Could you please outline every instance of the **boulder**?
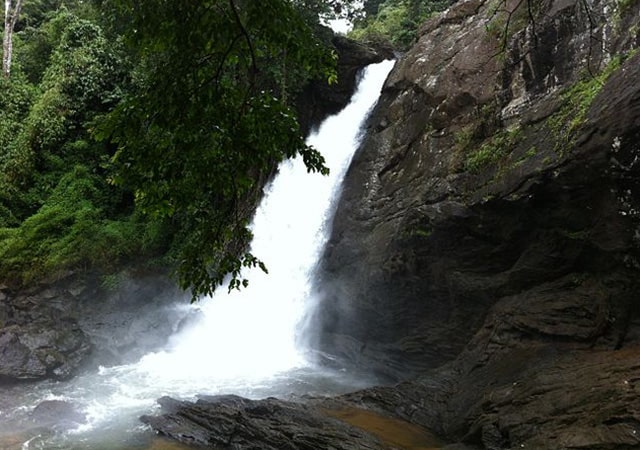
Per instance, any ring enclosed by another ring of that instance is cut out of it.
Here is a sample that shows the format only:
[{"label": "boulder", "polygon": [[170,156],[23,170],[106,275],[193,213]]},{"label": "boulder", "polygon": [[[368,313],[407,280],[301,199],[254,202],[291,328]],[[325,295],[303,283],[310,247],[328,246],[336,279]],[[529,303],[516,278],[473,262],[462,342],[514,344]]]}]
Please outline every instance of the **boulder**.
[{"label": "boulder", "polygon": [[31,413],[31,419],[36,426],[41,427],[50,428],[59,431],[76,427],[87,422],[87,416],[75,405],[69,402],[61,400],[47,400],[38,404]]},{"label": "boulder", "polygon": [[90,353],[91,349],[91,344],[87,336],[79,327],[76,321],[70,318],[60,317],[59,311],[42,306],[36,310],[21,310],[9,308],[12,319],[12,324],[0,328],[0,381],[20,381],[52,378],[61,380],[70,378],[74,375]]}]

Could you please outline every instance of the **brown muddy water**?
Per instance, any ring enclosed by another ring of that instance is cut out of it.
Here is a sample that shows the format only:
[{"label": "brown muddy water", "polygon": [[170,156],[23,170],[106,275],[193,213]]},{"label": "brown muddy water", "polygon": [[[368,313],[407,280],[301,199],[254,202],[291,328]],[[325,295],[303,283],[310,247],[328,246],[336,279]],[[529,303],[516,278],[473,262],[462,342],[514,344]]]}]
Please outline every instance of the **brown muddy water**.
[{"label": "brown muddy water", "polygon": [[380,440],[394,447],[406,450],[436,450],[441,448],[444,444],[436,435],[418,426],[402,420],[383,416],[371,411],[353,408],[338,410],[328,410],[327,414],[377,436]]}]

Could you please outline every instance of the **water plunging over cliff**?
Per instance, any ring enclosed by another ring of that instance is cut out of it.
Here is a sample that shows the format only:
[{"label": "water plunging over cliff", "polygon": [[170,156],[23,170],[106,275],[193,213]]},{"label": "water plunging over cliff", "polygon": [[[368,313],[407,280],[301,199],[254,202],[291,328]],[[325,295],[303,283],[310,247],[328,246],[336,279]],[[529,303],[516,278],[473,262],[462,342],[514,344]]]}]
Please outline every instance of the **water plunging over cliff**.
[{"label": "water plunging over cliff", "polygon": [[149,355],[140,362],[137,369],[148,372],[155,382],[170,384],[188,379],[200,378],[204,382],[227,383],[239,377],[246,380],[260,380],[286,370],[307,365],[297,339],[301,319],[310,302],[310,287],[315,265],[328,237],[327,225],[333,199],[357,145],[360,126],[378,96],[382,84],[394,62],[387,61],[366,68],[361,82],[349,105],[338,114],[326,120],[318,131],[308,138],[308,143],[319,149],[331,171],[329,176],[309,175],[300,158],[283,162],[275,179],[266,189],[265,196],[255,215],[252,227],[254,235],[251,252],[263,259],[269,270],[267,275],[257,268],[247,271],[250,287],[228,294],[223,288],[214,298],[201,301],[202,320],[194,327],[176,337],[166,352]]},{"label": "water plunging over cliff", "polygon": [[126,448],[131,446],[131,437],[144,432],[136,417],[154,411],[157,398],[163,395],[186,398],[201,394],[232,393],[254,398],[272,395],[283,396],[306,393],[339,392],[362,385],[366,381],[349,379],[346,374],[331,372],[315,367],[299,344],[300,324],[306,309],[311,306],[310,280],[328,234],[328,217],[345,171],[357,146],[360,127],[378,96],[383,82],[393,65],[391,60],[366,68],[352,101],[343,111],[327,120],[308,141],[324,155],[331,174],[327,177],[309,174],[300,159],[283,162],[273,182],[269,184],[254,218],[252,252],[263,260],[269,269],[268,276],[257,269],[244,274],[251,282],[248,288],[228,294],[224,288],[212,298],[203,300],[193,307],[196,318],[173,337],[165,350],[147,355],[135,364],[102,368],[97,372],[80,376],[67,383],[41,383],[20,397],[21,406],[12,411],[0,410],[0,423],[27,417],[32,408],[44,400],[62,400],[76,406],[88,418],[84,425],[62,434],[48,432],[24,433],[28,440],[21,448]]}]

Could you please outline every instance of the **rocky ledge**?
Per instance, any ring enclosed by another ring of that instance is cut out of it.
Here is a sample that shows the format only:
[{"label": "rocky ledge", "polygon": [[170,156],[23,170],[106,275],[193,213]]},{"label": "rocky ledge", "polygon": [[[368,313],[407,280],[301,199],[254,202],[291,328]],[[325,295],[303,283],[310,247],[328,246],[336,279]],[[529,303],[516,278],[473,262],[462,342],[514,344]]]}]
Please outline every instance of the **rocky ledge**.
[{"label": "rocky ledge", "polygon": [[182,402],[167,397],[161,398],[159,402],[167,413],[160,416],[144,416],[140,419],[164,435],[188,444],[217,448],[234,449],[259,448],[266,450],[284,450],[334,448],[339,450],[364,449],[376,450],[385,448],[381,442],[372,435],[357,430],[338,420],[321,413],[316,409],[300,403],[293,403],[275,399],[254,401],[235,396],[222,396],[199,399],[196,403]]},{"label": "rocky ledge", "polygon": [[159,400],[164,414],[157,416],[143,416],[141,420],[163,435],[187,444],[202,447],[222,449],[305,450],[327,449],[344,450],[373,450],[409,448],[422,449],[440,447],[439,441],[428,432],[405,421],[390,419],[362,409],[353,408],[348,401],[341,399],[307,399],[303,402],[294,402],[275,399],[251,400],[232,395],[203,397],[194,403],[164,397]]}]

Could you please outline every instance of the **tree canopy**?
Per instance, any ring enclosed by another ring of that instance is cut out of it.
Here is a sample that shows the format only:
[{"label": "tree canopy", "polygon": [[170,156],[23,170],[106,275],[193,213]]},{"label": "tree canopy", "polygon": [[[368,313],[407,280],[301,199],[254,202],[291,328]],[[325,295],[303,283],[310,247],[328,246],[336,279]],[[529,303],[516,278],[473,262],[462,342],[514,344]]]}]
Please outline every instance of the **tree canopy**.
[{"label": "tree canopy", "polygon": [[36,28],[26,27],[16,34],[16,62],[10,78],[1,80],[0,113],[0,275],[5,283],[26,283],[56,275],[65,270],[95,264],[116,265],[122,257],[135,254],[137,250],[129,220],[120,220],[132,212],[122,208],[123,191],[106,183],[106,172],[111,150],[91,138],[90,124],[96,117],[109,111],[119,102],[122,85],[127,76],[120,45],[107,39],[101,27],[66,7],[49,13]]},{"label": "tree canopy", "polygon": [[68,5],[55,0],[36,0],[24,4],[25,23],[17,22],[15,67],[10,78],[2,81],[0,123],[0,277],[24,282],[69,268],[116,264],[126,257],[160,255],[162,263],[175,267],[178,281],[197,296],[210,293],[231,273],[231,288],[247,283],[239,278],[241,266],[263,265],[247,251],[251,235],[247,225],[263,184],[283,158],[302,157],[310,172],[327,173],[322,156],[304,142],[291,103],[310,78],[334,79],[335,56],[330,47],[315,36],[320,17],[347,12],[334,0],[206,0],[198,2],[99,0]]},{"label": "tree canopy", "polygon": [[418,27],[429,17],[433,14],[443,10],[456,0],[368,0],[363,2],[363,11],[354,18],[354,28],[350,35],[353,39],[387,43],[400,50],[405,50],[416,40]]},{"label": "tree canopy", "polygon": [[102,3],[122,25],[126,20],[125,37],[138,64],[134,69],[131,88],[120,103],[97,127],[97,136],[118,145],[113,160],[113,182],[135,193],[136,205],[156,220],[167,221],[178,231],[173,249],[177,264],[178,281],[196,294],[208,294],[231,273],[231,288],[247,282],[238,278],[242,266],[262,265],[258,259],[246,251],[251,237],[248,221],[259,183],[272,173],[276,163],[285,158],[301,156],[310,171],[326,172],[322,155],[305,143],[288,99],[311,77],[333,78],[333,55],[314,35],[310,25],[294,4],[284,0],[255,1],[215,0],[196,2],[172,2],[148,0],[135,3],[114,1]]}]

